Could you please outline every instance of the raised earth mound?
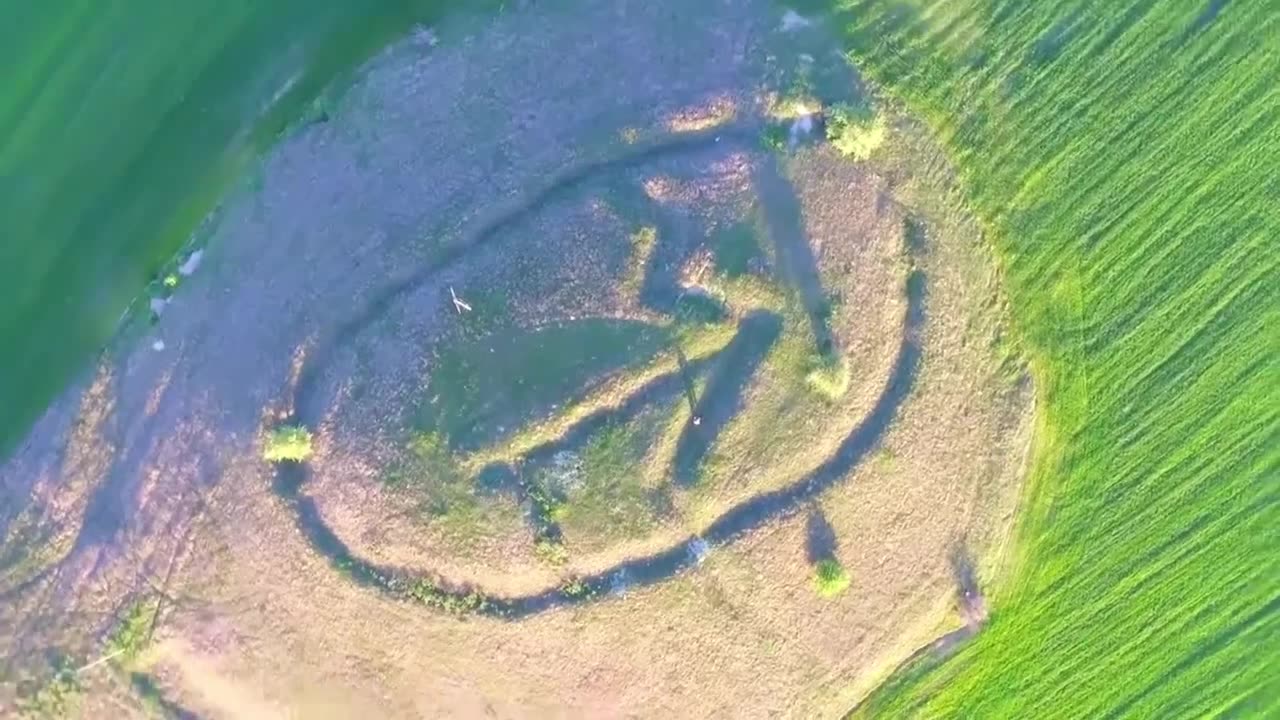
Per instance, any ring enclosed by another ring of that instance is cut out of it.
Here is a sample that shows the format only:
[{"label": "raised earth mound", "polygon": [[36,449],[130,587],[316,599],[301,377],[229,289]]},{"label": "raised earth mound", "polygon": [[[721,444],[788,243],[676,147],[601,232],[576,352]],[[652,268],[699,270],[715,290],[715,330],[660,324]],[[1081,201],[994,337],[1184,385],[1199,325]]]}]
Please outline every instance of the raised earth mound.
[{"label": "raised earth mound", "polygon": [[[919,127],[868,93],[815,22],[767,3],[617,1],[533,7],[421,31],[374,59],[345,93],[325,97],[208,222],[198,249],[150,303],[154,318],[129,324],[89,382],[68,392],[2,467],[6,545],[3,617],[16,704],[68,681],[98,711],[236,716],[285,714],[670,716],[833,714],[850,706],[901,659],[953,628],[971,633],[984,617],[979,586],[993,575],[1015,502],[1031,395],[1015,353],[1004,345],[995,272],[976,226],[959,208],[944,161]],[[278,427],[304,428],[312,449],[303,462],[264,462],[264,437]],[[18,659],[59,656],[53,672]],[[124,627],[139,645],[118,652]]]}]

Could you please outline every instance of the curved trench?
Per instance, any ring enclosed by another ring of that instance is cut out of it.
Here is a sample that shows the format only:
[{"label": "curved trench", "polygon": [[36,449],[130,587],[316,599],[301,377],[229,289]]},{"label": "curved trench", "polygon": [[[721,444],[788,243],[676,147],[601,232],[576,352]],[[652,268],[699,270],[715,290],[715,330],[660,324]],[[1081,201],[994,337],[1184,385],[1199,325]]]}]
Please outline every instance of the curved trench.
[{"label": "curved trench", "polygon": [[[926,277],[916,269],[906,283],[907,308],[903,320],[901,342],[889,377],[871,411],[856,425],[824,463],[790,486],[760,494],[730,508],[701,532],[654,554],[633,558],[596,573],[574,578],[561,585],[528,595],[502,596],[486,592],[483,587],[453,583],[430,574],[377,564],[356,556],[323,520],[316,501],[302,492],[311,472],[304,464],[280,464],[272,489],[294,510],[297,527],[313,548],[356,583],[446,612],[519,619],[564,606],[593,601],[623,592],[628,588],[658,583],[698,564],[710,550],[727,544],[770,521],[787,517],[839,482],[879,444],[913,386],[921,359],[920,332],[925,319]],[[472,230],[444,249],[420,268],[393,281],[338,326],[309,353],[294,390],[290,422],[311,426],[319,420],[319,379],[336,351],[387,311],[397,299],[454,266],[472,250],[494,240],[501,229],[529,215],[558,194],[576,187],[600,171],[634,166],[653,159],[701,149],[724,140],[743,145],[757,142],[759,127],[745,123],[666,138],[637,146],[610,158],[578,164],[562,170],[537,189],[477,221]],[[715,439],[699,435],[685,453],[692,455]],[[909,244],[907,252],[918,253],[919,248]]]}]

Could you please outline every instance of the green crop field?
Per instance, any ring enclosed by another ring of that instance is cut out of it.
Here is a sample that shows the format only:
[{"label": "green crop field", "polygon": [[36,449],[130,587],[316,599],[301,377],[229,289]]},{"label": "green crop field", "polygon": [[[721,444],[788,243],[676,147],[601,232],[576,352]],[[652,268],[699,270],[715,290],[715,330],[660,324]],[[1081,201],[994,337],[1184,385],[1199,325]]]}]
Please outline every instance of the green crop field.
[{"label": "green crop field", "polygon": [[[1036,449],[1011,555],[991,598],[992,620],[949,660],[905,667],[856,711],[876,717],[1259,717],[1280,715],[1275,658],[1280,657],[1280,186],[1280,3],[1275,0],[835,0],[794,0],[800,11],[834,13],[851,58],[882,89],[929,122],[950,151],[968,197],[996,243],[1021,342],[1033,359],[1040,402]],[[121,314],[264,147],[301,116],[314,97],[394,36],[457,5],[503,5],[499,0],[209,0],[117,2],[0,0],[0,447],[2,454],[114,332]]]},{"label": "green crop field", "polygon": [[1275,658],[1280,657],[1280,593],[1276,560],[1280,507],[1280,136],[1280,9],[1277,3],[1181,0],[1105,3],[1004,0],[864,1],[836,9],[852,58],[873,78],[932,123],[951,150],[972,201],[995,235],[1019,328],[1035,359],[1042,401],[1038,452],[1019,524],[1016,558],[994,600],[994,618],[969,646],[938,668],[914,667],[883,689],[861,710],[872,716],[1071,717],[1275,716],[1280,710]]},{"label": "green crop field", "polygon": [[340,0],[259,2],[199,0],[176,3],[148,0],[111,3],[71,0],[46,3],[0,0],[0,218],[0,349],[0,450],[16,441],[41,409],[111,334],[128,303],[182,244],[246,164],[304,110],[306,103],[397,34],[437,16],[443,7],[499,5],[482,0]]}]

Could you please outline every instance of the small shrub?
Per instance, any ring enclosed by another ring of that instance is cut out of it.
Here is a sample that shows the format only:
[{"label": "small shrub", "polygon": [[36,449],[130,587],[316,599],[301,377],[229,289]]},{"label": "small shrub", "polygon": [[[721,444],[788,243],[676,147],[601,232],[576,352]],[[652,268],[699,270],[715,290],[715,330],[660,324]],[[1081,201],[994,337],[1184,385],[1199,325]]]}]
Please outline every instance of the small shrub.
[{"label": "small shrub", "polygon": [[789,138],[789,134],[787,128],[780,124],[776,123],[770,123],[763,131],[761,137],[762,146],[766,149],[776,151],[781,151],[786,150]]},{"label": "small shrub", "polygon": [[821,561],[815,566],[814,584],[816,592],[821,596],[829,598],[841,594],[850,586],[851,580],[847,573],[838,560],[830,558]]},{"label": "small shrub", "polygon": [[309,430],[304,427],[296,425],[284,425],[274,429],[267,435],[263,455],[265,460],[275,463],[284,462],[292,462],[299,463],[308,459],[312,453],[312,436]]},{"label": "small shrub", "polygon": [[569,558],[568,552],[562,543],[550,538],[540,538],[535,542],[534,551],[539,560],[554,566],[562,566],[567,564]]},{"label": "small shrub", "polygon": [[568,598],[573,599],[582,599],[588,597],[591,593],[591,589],[582,579],[574,577],[566,580],[559,590]]},{"label": "small shrub", "polygon": [[534,513],[541,524],[553,524],[562,521],[568,512],[564,497],[559,493],[545,487],[539,483],[531,483],[527,490],[529,499],[532,504]]},{"label": "small shrub", "polygon": [[830,401],[835,401],[842,397],[848,389],[850,382],[850,371],[847,359],[835,357],[824,358],[806,376],[806,382],[813,391]]},{"label": "small shrub", "polygon": [[826,130],[828,139],[837,150],[844,156],[859,160],[865,160],[884,143],[888,134],[888,126],[884,115],[867,105],[840,104],[831,108],[826,116]]},{"label": "small shrub", "polygon": [[766,111],[771,119],[785,121],[822,112],[823,104],[810,91],[809,83],[800,81],[784,95],[773,100]]},{"label": "small shrub", "polygon": [[721,300],[708,294],[700,292],[685,292],[677,298],[675,310],[675,319],[682,326],[701,326],[722,322],[727,313]]},{"label": "small shrub", "polygon": [[875,462],[877,469],[884,473],[892,472],[896,468],[897,459],[896,455],[891,448],[885,447],[879,450],[875,458]]},{"label": "small shrub", "polygon": [[416,581],[407,589],[406,594],[412,599],[426,606],[455,615],[463,615],[484,611],[489,605],[488,598],[478,591],[474,590],[464,593],[451,593],[440,588],[428,579],[423,578]]},{"label": "small shrub", "polygon": [[119,653],[120,662],[127,664],[137,658],[150,642],[150,633],[156,610],[155,602],[148,601],[140,601],[131,606],[122,621],[114,630],[108,640],[106,649],[109,654]]}]

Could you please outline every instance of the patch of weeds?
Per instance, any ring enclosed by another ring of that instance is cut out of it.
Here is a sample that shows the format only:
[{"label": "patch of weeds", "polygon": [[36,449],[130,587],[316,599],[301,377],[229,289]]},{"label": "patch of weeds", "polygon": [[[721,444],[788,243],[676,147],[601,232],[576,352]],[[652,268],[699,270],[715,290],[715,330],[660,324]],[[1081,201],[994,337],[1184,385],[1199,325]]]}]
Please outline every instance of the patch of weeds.
[{"label": "patch of weeds", "polygon": [[107,640],[106,653],[110,655],[116,655],[121,663],[127,665],[138,657],[150,642],[152,625],[158,609],[158,603],[153,600],[142,600],[132,604],[119,624]]},{"label": "patch of weeds", "polygon": [[777,312],[783,310],[787,303],[787,292],[778,282],[755,274],[748,273],[736,277],[720,275],[715,278],[714,288],[724,296],[727,305],[739,311],[749,309],[763,309]]},{"label": "patch of weeds", "polygon": [[536,329],[499,332],[451,346],[442,352],[431,373],[429,393],[432,399],[420,408],[419,429],[443,434],[453,449],[475,450],[506,435],[524,423],[582,395],[585,389],[605,375],[647,364],[669,343],[670,331],[666,328],[634,320],[594,318],[552,324]]},{"label": "patch of weeds", "polygon": [[714,263],[717,273],[729,278],[737,278],[748,274],[763,260],[763,254],[754,222],[744,221],[717,232],[712,239],[713,247]]},{"label": "patch of weeds", "polygon": [[851,380],[848,359],[835,355],[822,354],[814,367],[805,376],[806,385],[816,393],[827,400],[833,402],[839,400],[847,391]]},{"label": "patch of weeds", "polygon": [[724,306],[718,299],[704,292],[690,291],[681,294],[677,299],[675,307],[675,313],[676,322],[682,326],[702,326],[718,323],[725,319],[726,313]]},{"label": "patch of weeds", "polygon": [[822,112],[823,104],[812,92],[811,84],[807,77],[802,76],[796,79],[789,89],[770,103],[767,112],[769,117],[776,120],[787,121],[802,117],[816,114]]},{"label": "patch of weeds", "polygon": [[562,517],[566,532],[593,540],[604,537],[637,537],[652,528],[653,508],[641,471],[646,452],[657,431],[656,418],[641,417],[630,423],[607,426],[595,434],[581,451],[581,489],[571,496]]},{"label": "patch of weeds", "polygon": [[76,674],[74,666],[67,657],[58,657],[54,663],[52,676],[40,683],[20,689],[18,701],[19,716],[30,718],[61,718],[72,717],[76,715],[80,705],[83,689]]},{"label": "patch of weeds", "polygon": [[484,532],[494,519],[471,481],[459,465],[445,438],[438,433],[422,432],[413,435],[409,441],[407,457],[383,475],[383,481],[394,490],[410,493],[417,500],[419,510],[427,520],[436,523],[458,539],[466,540]]},{"label": "patch of weeds", "polygon": [[866,160],[884,143],[888,135],[888,123],[883,113],[877,111],[869,105],[844,103],[831,107],[826,116],[826,130],[828,139],[838,152],[847,157],[857,160]]},{"label": "patch of weeds", "polygon": [[498,442],[462,456],[464,466],[476,471],[493,462],[513,462],[538,446],[558,440],[574,425],[603,408],[615,407],[656,377],[679,369],[684,364],[706,359],[729,344],[736,333],[736,325],[728,323],[701,325],[686,323],[673,323],[663,328],[669,339],[662,351],[656,354],[651,362],[631,368],[585,393],[576,401],[559,406],[547,417],[526,424],[514,433]]},{"label": "patch of weeds", "polygon": [[266,435],[264,445],[263,456],[266,461],[274,463],[287,462],[301,463],[308,459],[313,451],[311,432],[303,426],[286,424],[275,428]]},{"label": "patch of weeds", "polygon": [[765,127],[761,133],[761,144],[765,149],[777,152],[784,152],[787,148],[790,134],[788,129],[785,125],[775,122],[771,122]]},{"label": "patch of weeds", "polygon": [[441,588],[429,579],[421,578],[409,585],[405,593],[407,597],[428,607],[454,615],[465,615],[484,611],[489,605],[489,599],[476,589],[461,593],[450,592]]},{"label": "patch of weeds", "polygon": [[897,456],[891,448],[883,447],[876,453],[874,462],[877,469],[883,473],[889,473],[893,471],[897,464]]},{"label": "patch of weeds", "polygon": [[820,561],[815,566],[815,571],[813,580],[815,590],[819,596],[826,598],[834,597],[844,592],[851,585],[851,579],[839,561],[833,558],[829,558]]},{"label": "patch of weeds", "polygon": [[560,592],[566,597],[573,600],[580,600],[589,598],[595,595],[591,588],[581,578],[573,577],[566,580],[560,587]]},{"label": "patch of weeds", "polygon": [[569,553],[561,541],[550,537],[543,536],[536,539],[534,547],[534,554],[540,561],[552,566],[558,567],[566,565],[569,560]]},{"label": "patch of weeds", "polygon": [[544,484],[535,482],[529,484],[526,491],[534,514],[542,524],[559,523],[564,517],[566,512],[565,499],[561,492],[547,488]]}]

